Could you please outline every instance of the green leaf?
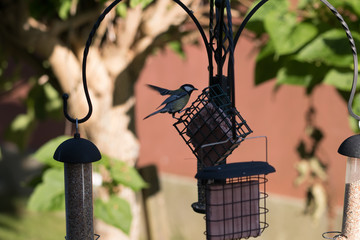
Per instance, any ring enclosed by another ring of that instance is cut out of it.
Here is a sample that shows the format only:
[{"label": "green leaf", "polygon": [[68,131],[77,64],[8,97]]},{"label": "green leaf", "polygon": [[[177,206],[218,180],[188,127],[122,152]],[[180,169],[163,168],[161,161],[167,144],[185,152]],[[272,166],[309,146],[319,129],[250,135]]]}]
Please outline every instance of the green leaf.
[{"label": "green leaf", "polygon": [[62,100],[59,93],[58,92],[51,84],[47,83],[45,83],[43,87],[44,89],[44,93],[46,98],[45,107],[46,112],[51,113],[56,112],[54,113],[58,113],[61,112],[62,108]]},{"label": "green leaf", "polygon": [[[301,50],[297,56],[297,60],[309,62],[321,62],[332,66],[352,68],[353,64],[353,58],[349,42],[344,31],[341,29],[332,29],[320,35],[305,47]],[[360,45],[360,39],[359,35],[354,33],[353,36],[355,40],[356,45]]]},{"label": "green leaf", "polygon": [[61,163],[53,159],[53,156],[55,151],[59,145],[71,137],[67,136],[60,136],[53,139],[52,139],[40,147],[32,156],[32,157],[36,159],[40,162],[49,166],[61,169],[63,169],[63,163]]},{"label": "green leaf", "polygon": [[130,0],[130,7],[133,8],[139,5],[141,5],[142,8],[144,8],[148,6],[153,0]]},{"label": "green leaf", "polygon": [[33,113],[32,112],[30,108],[27,114],[20,114],[12,121],[10,125],[7,129],[5,133],[5,138],[10,141],[15,143],[20,149],[24,149],[26,146],[30,138],[31,134],[35,128],[36,124],[36,120]]},{"label": "green leaf", "polygon": [[183,59],[187,58],[186,57],[186,55],[182,45],[181,41],[172,41],[168,43],[169,48],[173,51],[179,56]]},{"label": "green leaf", "polygon": [[[276,12],[280,14],[285,14],[288,10],[289,5],[289,1],[285,0],[278,0],[275,2],[268,1],[266,4],[256,11],[254,15],[253,15],[248,23],[247,22],[246,28],[258,34],[261,34],[265,32],[264,24],[264,20],[266,16],[267,16],[273,12]],[[256,1],[249,9],[251,10],[260,1]]]},{"label": "green leaf", "polygon": [[319,83],[323,81],[325,75],[328,70],[326,66],[317,66],[313,64],[306,63],[293,60],[286,62],[283,67],[280,68],[277,75],[277,84],[280,85],[280,84],[299,85],[308,88],[308,91],[311,91],[314,86]]},{"label": "green leaf", "polygon": [[94,213],[95,217],[96,217],[111,225],[121,229],[124,233],[129,234],[132,220],[132,215],[130,205],[127,201],[123,199],[116,196],[111,196],[109,200],[106,202],[98,198],[95,202]]},{"label": "green leaf", "polygon": [[310,72],[305,71],[305,69],[301,68],[299,62],[298,62],[293,61],[289,62],[278,71],[276,84],[283,84],[306,86],[308,86],[312,80],[313,76]]},{"label": "green leaf", "polygon": [[125,3],[124,2],[120,2],[116,7],[116,11],[117,15],[118,15],[123,18],[125,18],[127,14],[127,7]]},{"label": "green leaf", "polygon": [[255,73],[255,84],[257,85],[272,79],[276,77],[278,71],[282,66],[282,60],[281,56],[280,58],[275,56],[273,42],[270,40],[265,47],[263,47],[258,55],[256,60]]},{"label": "green leaf", "polygon": [[302,22],[298,22],[295,13],[289,13],[284,14],[276,12],[272,12],[272,13],[265,17],[265,27],[270,37],[274,43],[275,52],[279,55],[283,55],[293,53],[297,51],[316,36],[318,32],[317,28],[313,24]]},{"label": "green leaf", "polygon": [[[358,94],[355,94],[353,101],[352,109],[355,114],[359,116],[360,114],[360,93],[356,93]],[[359,121],[350,116],[349,117],[349,121],[350,127],[354,133],[358,133],[360,132],[359,125]]]},{"label": "green leaf", "polygon": [[27,102],[28,108],[34,109],[36,118],[39,119],[45,119],[49,117],[58,118],[62,113],[62,100],[58,92],[54,89],[50,83],[38,84],[36,83],[32,88],[28,95]]},{"label": "green leaf", "polygon": [[31,196],[28,202],[28,209],[36,211],[48,211],[65,210],[65,204],[64,181],[64,175],[63,170],[59,169],[47,169],[44,174],[42,183],[38,184]]},{"label": "green leaf", "polygon": [[110,169],[110,173],[112,178],[117,184],[121,184],[125,186],[129,187],[135,191],[138,191],[147,186],[146,182],[144,181],[138,172],[135,168],[130,166],[126,163],[122,161],[119,161],[115,160],[112,165]]},{"label": "green leaf", "polygon": [[[345,71],[337,69],[331,69],[327,74],[325,77],[324,82],[326,84],[331,85],[342,91],[346,91],[350,92],[352,86],[353,80],[353,72],[349,71]],[[360,86],[360,84],[359,82],[357,87]]]},{"label": "green leaf", "polygon": [[59,1],[60,6],[58,12],[59,17],[64,20],[65,19],[67,19],[69,15],[72,3],[73,0],[61,0],[63,1]]},{"label": "green leaf", "polygon": [[[352,7],[353,12],[359,16],[360,16],[360,5],[358,0],[347,0],[345,3],[350,6],[351,9]],[[341,0],[340,2],[342,2]]]}]

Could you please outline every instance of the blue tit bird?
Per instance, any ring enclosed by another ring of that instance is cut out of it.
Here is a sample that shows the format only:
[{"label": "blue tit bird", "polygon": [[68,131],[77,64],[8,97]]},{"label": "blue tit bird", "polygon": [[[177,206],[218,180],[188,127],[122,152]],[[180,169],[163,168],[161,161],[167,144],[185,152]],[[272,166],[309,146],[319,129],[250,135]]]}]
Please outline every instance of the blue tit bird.
[{"label": "blue tit bird", "polygon": [[152,113],[144,118],[144,120],[158,113],[171,113],[173,118],[175,118],[175,113],[179,113],[186,105],[188,102],[190,98],[191,93],[195,90],[199,90],[194,87],[194,86],[190,84],[186,84],[182,85],[179,89],[175,90],[170,90],[152,85],[148,84],[149,87],[157,91],[162,95],[170,95],[169,97],[164,100],[158,108],[165,104],[166,105],[162,108]]}]

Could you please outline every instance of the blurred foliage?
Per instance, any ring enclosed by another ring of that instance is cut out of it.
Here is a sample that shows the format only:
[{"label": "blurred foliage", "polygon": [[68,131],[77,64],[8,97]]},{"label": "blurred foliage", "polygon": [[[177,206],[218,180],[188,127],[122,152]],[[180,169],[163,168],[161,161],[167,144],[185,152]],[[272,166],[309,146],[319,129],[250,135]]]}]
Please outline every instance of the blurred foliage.
[{"label": "blurred foliage", "polygon": [[[255,83],[260,84],[276,78],[275,90],[284,85],[295,85],[303,87],[310,97],[316,87],[324,84],[333,86],[347,103],[353,80],[353,73],[354,69],[353,56],[349,41],[345,32],[335,15],[320,0],[302,0],[296,1],[279,0],[270,1],[260,8],[250,21],[247,26],[255,35],[255,39],[261,48],[256,59],[255,76]],[[304,138],[300,141],[297,149],[300,160],[295,167],[298,175],[294,182],[295,186],[305,185],[307,190],[305,213],[310,215],[318,222],[326,211],[330,219],[333,211],[328,186],[328,178],[327,167],[319,156],[319,147],[323,137],[322,131],[314,120],[316,113],[314,107],[310,106],[306,115],[306,126]],[[340,13],[350,28],[356,46],[360,46],[360,3],[356,0],[334,0],[330,2]],[[360,116],[360,95],[357,91],[353,104],[353,111]],[[359,132],[359,127],[357,121],[349,116],[350,127],[355,132]]]},{"label": "blurred foliage", "polygon": [[[100,186],[94,188],[102,188],[107,195],[109,195],[109,200],[105,201],[99,198],[94,200],[94,213],[95,217],[100,219],[107,223],[120,229],[125,233],[129,234],[132,217],[130,205],[126,200],[118,196],[120,188],[123,186],[129,187],[135,191],[138,191],[147,186],[135,168],[128,165],[124,162],[106,156],[102,156],[102,160],[93,164],[95,174],[101,172],[103,179]],[[34,181],[34,185],[35,189],[28,202],[28,209],[36,211],[56,211],[65,209],[64,176],[63,163],[58,162],[53,159],[53,154],[58,146],[70,137],[65,136],[61,136],[51,140],[38,149],[32,156],[45,165],[44,171],[40,181]]]},{"label": "blurred foliage", "polygon": [[315,123],[316,112],[313,106],[311,106],[306,115],[306,122],[305,135],[303,139],[301,139],[297,147],[297,151],[300,159],[295,166],[298,175],[294,181],[295,186],[305,185],[307,190],[306,195],[306,204],[304,213],[311,215],[315,222],[318,223],[323,215],[327,212],[330,217],[333,209],[328,207],[329,199],[329,195],[327,187],[328,179],[327,166],[319,156],[319,146],[323,138],[323,132]]},{"label": "blurred foliage", "polygon": [[[276,89],[285,84],[303,86],[310,95],[316,86],[323,84],[334,86],[347,102],[353,79],[353,57],[348,38],[339,21],[327,7],[318,0],[299,0],[296,5],[286,0],[279,0],[275,2],[269,2],[259,9],[248,24],[247,28],[256,34],[256,38],[260,43],[260,51],[256,60],[255,84],[260,84],[276,78]],[[339,1],[335,0],[330,2],[337,9],[347,23],[352,33],[356,46],[360,46],[360,27],[359,23],[360,11],[360,4],[354,0],[345,0]],[[360,101],[354,101],[354,106],[355,113],[360,114]],[[360,131],[357,125],[351,122],[351,127],[354,132]],[[358,92],[355,99],[359,98]]]},{"label": "blurred foliage", "polygon": [[[47,119],[59,119],[62,115],[62,101],[58,92],[48,81],[42,83],[33,78],[29,80],[30,90],[24,103],[26,106],[26,113],[20,114],[16,116],[7,129],[5,133],[5,139],[13,142],[17,144],[20,149],[24,149],[27,145],[33,131],[37,125],[39,121]],[[43,77],[39,79],[47,78],[48,77]]]}]

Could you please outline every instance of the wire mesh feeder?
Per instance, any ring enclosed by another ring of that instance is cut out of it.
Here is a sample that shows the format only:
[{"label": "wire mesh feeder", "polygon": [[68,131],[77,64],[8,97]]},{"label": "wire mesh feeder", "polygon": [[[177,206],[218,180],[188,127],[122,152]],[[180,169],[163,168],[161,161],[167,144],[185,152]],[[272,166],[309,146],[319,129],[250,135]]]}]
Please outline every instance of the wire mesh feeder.
[{"label": "wire mesh feeder", "polygon": [[239,113],[233,106],[227,94],[217,85],[213,85],[204,89],[198,97],[179,119],[174,125],[177,130],[186,143],[197,158],[205,166],[212,166],[221,163],[241,142],[248,134],[253,132]]},{"label": "wire mesh feeder", "polygon": [[200,180],[206,182],[206,232],[207,240],[223,240],[247,238],[260,236],[260,235],[268,225],[266,221],[266,214],[268,210],[266,207],[266,201],[267,195],[265,186],[267,181],[266,175],[276,171],[273,167],[266,162],[255,161],[251,162],[245,162],[226,164],[205,168],[195,176]]}]

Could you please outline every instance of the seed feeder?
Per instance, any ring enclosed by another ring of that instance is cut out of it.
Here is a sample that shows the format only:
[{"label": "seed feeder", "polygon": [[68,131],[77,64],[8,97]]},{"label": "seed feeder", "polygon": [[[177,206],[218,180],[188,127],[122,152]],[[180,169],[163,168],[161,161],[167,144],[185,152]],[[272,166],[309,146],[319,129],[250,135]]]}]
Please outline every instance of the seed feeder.
[{"label": "seed feeder", "polygon": [[67,105],[67,101],[69,97],[66,93],[63,96],[63,106],[65,118],[75,124],[76,131],[73,138],[66,141],[59,145],[54,154],[54,159],[64,163],[65,198],[66,212],[66,240],[97,240],[101,236],[94,234],[93,219],[93,203],[92,180],[92,163],[101,159],[101,155],[97,147],[91,141],[81,138],[78,130],[80,124],[85,122],[91,117],[92,111],[92,105],[86,82],[86,60],[93,37],[100,24],[106,15],[121,0],[116,0],[108,6],[100,16],[94,25],[90,33],[84,49],[82,70],[83,86],[89,109],[87,115],[81,119],[73,118],[68,114]]},{"label": "seed feeder", "polygon": [[66,240],[85,239],[94,239],[93,218],[93,207],[92,184],[92,163],[101,159],[101,154],[95,145],[88,140],[81,138],[77,132],[73,138],[67,140],[58,146],[54,154],[54,159],[64,163],[65,194],[66,216]]},{"label": "seed feeder", "polygon": [[[345,188],[344,205],[342,227],[342,231],[333,231],[325,232],[322,236],[327,239],[342,240],[358,240],[360,235],[360,135],[355,135],[346,139],[339,147],[338,152],[339,153],[347,157],[346,167]],[[353,54],[354,68],[353,82],[349,100],[348,103],[348,110],[351,116],[360,122],[360,117],[353,112],[352,108],[352,104],[356,90],[358,75],[358,63],[356,47],[354,40],[348,26],[342,17],[334,7],[330,3],[325,0],[321,0],[334,14],[337,17],[345,31],[350,43],[351,49]]]}]

